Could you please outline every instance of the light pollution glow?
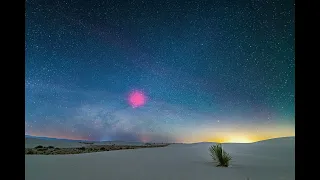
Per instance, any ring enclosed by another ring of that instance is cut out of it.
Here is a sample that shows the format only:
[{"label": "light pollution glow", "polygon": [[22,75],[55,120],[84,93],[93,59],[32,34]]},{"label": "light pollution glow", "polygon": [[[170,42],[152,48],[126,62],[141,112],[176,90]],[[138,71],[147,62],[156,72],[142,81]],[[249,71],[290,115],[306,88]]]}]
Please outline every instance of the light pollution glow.
[{"label": "light pollution glow", "polygon": [[[252,133],[241,131],[224,131],[220,130],[220,131],[216,133],[210,132],[203,132],[202,129],[200,133],[185,133],[185,135],[178,136],[175,141],[179,143],[185,143],[208,142],[231,143],[250,143],[268,139],[283,137],[295,136],[295,130],[292,128],[281,127],[272,131],[269,129],[260,130],[260,132],[250,132]],[[62,139],[79,140],[91,140],[82,136],[78,136],[70,134],[58,134],[53,131],[48,132],[31,132],[26,135],[41,137],[45,137]],[[154,142],[147,134],[140,134],[139,137],[139,141],[144,142]]]}]

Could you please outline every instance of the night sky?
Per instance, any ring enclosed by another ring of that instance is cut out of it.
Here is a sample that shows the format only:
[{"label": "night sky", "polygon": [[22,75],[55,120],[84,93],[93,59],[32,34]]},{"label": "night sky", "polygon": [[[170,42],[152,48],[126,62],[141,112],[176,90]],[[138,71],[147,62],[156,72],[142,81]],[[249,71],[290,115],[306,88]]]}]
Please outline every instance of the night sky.
[{"label": "night sky", "polygon": [[160,142],[198,142],[202,141],[241,142],[256,141],[262,139],[295,135],[295,101],[294,11],[295,5],[293,0],[213,0],[193,1],[171,0],[120,1],[86,0],[26,0],[25,47],[25,135],[89,140]]}]

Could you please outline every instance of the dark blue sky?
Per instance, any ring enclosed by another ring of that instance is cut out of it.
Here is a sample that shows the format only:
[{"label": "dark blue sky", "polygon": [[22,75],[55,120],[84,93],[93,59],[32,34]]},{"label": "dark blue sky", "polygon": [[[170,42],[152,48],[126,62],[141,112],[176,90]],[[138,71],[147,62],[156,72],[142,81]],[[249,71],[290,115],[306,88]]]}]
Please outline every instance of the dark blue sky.
[{"label": "dark blue sky", "polygon": [[[294,57],[294,0],[266,0],[168,1],[142,1],[58,0],[54,1],[36,0],[26,0],[26,74],[25,78],[26,98],[26,134],[42,136],[97,140],[164,141],[243,141],[248,140],[252,141],[265,138],[294,135],[295,62]],[[128,102],[128,94],[135,90],[142,91],[147,98],[145,105],[133,109]]]}]

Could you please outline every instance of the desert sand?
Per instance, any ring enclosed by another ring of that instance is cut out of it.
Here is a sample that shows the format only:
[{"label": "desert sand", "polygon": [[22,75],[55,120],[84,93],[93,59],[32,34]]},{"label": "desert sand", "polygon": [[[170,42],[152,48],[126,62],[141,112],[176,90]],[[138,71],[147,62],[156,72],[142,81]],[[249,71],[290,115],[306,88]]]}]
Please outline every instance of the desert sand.
[{"label": "desert sand", "polygon": [[[268,140],[254,143],[239,144],[235,143],[229,144],[223,144],[224,150],[228,152],[234,159],[231,163],[231,167],[216,167],[210,157],[208,149],[213,143],[179,144],[173,144],[166,147],[156,148],[112,151],[70,155],[25,155],[25,179],[28,180],[127,180],[228,180],[260,180],[295,180],[295,137],[288,137]],[[42,142],[30,139],[26,143],[26,147],[30,147],[36,145],[51,145],[69,147],[80,146],[78,142],[72,142],[61,140],[52,140],[49,142]]]}]

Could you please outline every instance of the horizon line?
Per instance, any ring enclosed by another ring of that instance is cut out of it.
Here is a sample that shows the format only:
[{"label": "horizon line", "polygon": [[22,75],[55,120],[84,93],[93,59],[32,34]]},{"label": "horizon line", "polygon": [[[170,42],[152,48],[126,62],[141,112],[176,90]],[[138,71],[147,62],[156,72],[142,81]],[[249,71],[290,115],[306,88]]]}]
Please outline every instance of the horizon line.
[{"label": "horizon line", "polygon": [[204,143],[222,143],[226,144],[231,143],[244,143],[242,144],[249,143],[254,143],[268,140],[284,138],[291,138],[295,137],[295,135],[291,136],[284,136],[280,137],[268,138],[256,141],[250,142],[225,142],[207,141],[189,142],[188,143],[182,142],[155,142],[149,141],[151,142],[136,141],[114,140],[110,141],[106,140],[94,140],[76,139],[60,138],[45,136],[35,136],[27,134],[25,134],[25,138],[27,136],[35,138],[45,138],[52,139],[63,140],[80,141],[97,142],[131,142],[148,143],[180,143],[187,144]]}]

